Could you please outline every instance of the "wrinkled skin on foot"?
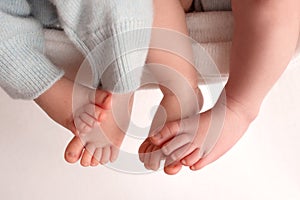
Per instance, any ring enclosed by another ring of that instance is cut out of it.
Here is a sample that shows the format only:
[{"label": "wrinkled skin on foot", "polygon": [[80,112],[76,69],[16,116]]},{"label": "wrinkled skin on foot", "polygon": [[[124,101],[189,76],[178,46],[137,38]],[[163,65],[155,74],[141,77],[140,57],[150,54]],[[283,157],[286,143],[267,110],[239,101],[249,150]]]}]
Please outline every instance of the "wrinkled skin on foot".
[{"label": "wrinkled skin on foot", "polygon": [[74,122],[78,132],[78,136],[73,138],[66,149],[65,156],[66,161],[70,163],[74,163],[81,159],[81,165],[85,167],[90,166],[96,166],[99,164],[103,165],[109,162],[113,162],[117,159],[120,147],[124,138],[129,123],[132,105],[132,93],[128,94],[114,94],[107,97],[101,97],[102,93],[98,91],[89,102],[85,105],[80,107],[75,113]]},{"label": "wrinkled skin on foot", "polygon": [[[165,173],[172,175],[176,174],[181,170],[182,166],[188,166],[192,170],[198,170],[215,161],[233,147],[239,139],[243,136],[249,125],[254,119],[248,117],[241,106],[233,101],[227,99],[226,105],[219,101],[217,104],[221,105],[226,110],[216,108],[221,107],[216,105],[213,109],[193,117],[168,123],[158,132],[144,141],[139,150],[140,155],[140,159],[148,169],[157,170],[161,160],[166,158],[164,169]],[[222,125],[219,129],[210,128],[213,119],[212,116],[213,112],[223,118],[224,117]],[[213,131],[218,131],[219,137],[215,143],[208,142],[210,134],[217,134]],[[195,123],[198,123],[198,128],[195,135],[194,131],[188,129],[191,127],[195,127]]]}]

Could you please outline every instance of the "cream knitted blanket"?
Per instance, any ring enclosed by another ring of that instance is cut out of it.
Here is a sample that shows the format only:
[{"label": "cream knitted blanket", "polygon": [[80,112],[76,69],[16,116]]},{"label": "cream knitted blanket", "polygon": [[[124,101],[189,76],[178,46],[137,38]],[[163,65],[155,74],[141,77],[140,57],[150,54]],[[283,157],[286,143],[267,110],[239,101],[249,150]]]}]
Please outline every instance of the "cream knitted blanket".
[{"label": "cream knitted blanket", "polygon": [[[219,69],[221,76],[225,77],[228,75],[229,67],[229,62],[231,43],[233,31],[233,18],[230,11],[218,11],[216,12],[208,12],[190,13],[186,16],[188,27],[190,32],[190,36],[202,46],[210,56]],[[67,75],[72,76],[74,75],[74,67],[79,67],[83,58],[68,39],[62,32],[50,30],[46,30],[45,35],[47,43],[46,46],[46,53],[52,62],[58,66],[67,69]],[[299,39],[298,47],[293,58],[290,63],[289,67],[300,65],[300,41]],[[211,76],[213,72],[208,71],[206,75]]]}]

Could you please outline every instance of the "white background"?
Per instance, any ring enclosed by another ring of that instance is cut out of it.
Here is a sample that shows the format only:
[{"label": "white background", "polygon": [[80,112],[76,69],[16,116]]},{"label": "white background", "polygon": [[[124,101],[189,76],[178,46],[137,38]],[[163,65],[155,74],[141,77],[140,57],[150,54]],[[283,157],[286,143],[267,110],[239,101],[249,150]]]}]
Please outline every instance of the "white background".
[{"label": "white background", "polygon": [[33,102],[19,101],[12,100],[0,89],[0,199],[7,200],[51,200],[56,199],[61,200],[102,199],[109,200],[128,199],[132,200],[165,199],[178,200],[182,199],[229,200],[259,200],[263,199],[282,200],[300,200],[300,125],[299,121],[300,117],[300,68],[291,68],[286,71],[267,97],[264,102],[259,116],[251,126],[245,135],[235,147],[219,160],[198,172],[192,172],[187,169],[183,170],[176,176],[169,176],[161,172],[144,175],[136,175],[120,173],[104,167],[88,168],[83,168],[79,164],[71,165],[64,161],[63,154],[66,144],[73,137],[70,133],[50,120]]}]

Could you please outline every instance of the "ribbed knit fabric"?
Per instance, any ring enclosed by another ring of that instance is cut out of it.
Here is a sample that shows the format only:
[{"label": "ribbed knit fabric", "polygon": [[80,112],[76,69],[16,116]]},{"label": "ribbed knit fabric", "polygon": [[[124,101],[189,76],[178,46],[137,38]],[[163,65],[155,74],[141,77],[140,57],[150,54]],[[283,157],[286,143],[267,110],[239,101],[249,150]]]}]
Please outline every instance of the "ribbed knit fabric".
[{"label": "ribbed knit fabric", "polygon": [[20,0],[11,1],[11,0],[4,1],[2,0],[0,4],[0,85],[12,98],[33,99],[37,97],[53,85],[56,81],[62,77],[63,71],[55,67],[43,54],[43,37],[41,24],[36,20],[30,16],[31,12],[30,6],[26,1]]},{"label": "ribbed knit fabric", "polygon": [[31,12],[33,16],[41,22],[44,26],[45,27],[55,27],[59,25],[59,23],[56,9],[55,7],[50,1],[46,0],[27,0],[31,8]]},{"label": "ribbed knit fabric", "polygon": [[145,62],[147,54],[147,47],[149,46],[151,35],[151,29],[153,18],[152,0],[141,0],[137,1],[127,0],[77,0],[75,4],[73,0],[53,0],[60,14],[60,20],[65,31],[70,38],[88,59],[92,67],[93,75],[93,86],[96,87],[101,79],[101,84],[104,89],[116,92],[126,92],[134,90],[140,85],[140,75],[133,73],[138,67],[142,67]]},{"label": "ribbed knit fabric", "polygon": [[[151,32],[149,28],[152,26],[152,0],[141,0],[137,1],[127,0],[54,0],[50,1],[44,0],[0,0],[0,85],[12,98],[33,99],[37,97],[54,84],[63,75],[63,71],[57,68],[43,55],[44,41],[42,29],[42,25],[49,26],[57,23],[57,16],[59,16],[60,22],[71,41],[88,57],[91,63],[94,74],[93,81],[93,86],[98,86],[100,78],[104,88],[118,92],[125,92],[136,89],[139,84],[139,77],[127,76],[128,73],[134,71],[135,68],[143,66],[145,62],[147,54],[147,48],[150,42]],[[101,77],[107,66],[110,68],[105,73],[105,77]],[[97,55],[90,52],[100,52]],[[100,44],[101,48],[94,49]],[[145,49],[142,51],[135,51],[138,49]]]}]

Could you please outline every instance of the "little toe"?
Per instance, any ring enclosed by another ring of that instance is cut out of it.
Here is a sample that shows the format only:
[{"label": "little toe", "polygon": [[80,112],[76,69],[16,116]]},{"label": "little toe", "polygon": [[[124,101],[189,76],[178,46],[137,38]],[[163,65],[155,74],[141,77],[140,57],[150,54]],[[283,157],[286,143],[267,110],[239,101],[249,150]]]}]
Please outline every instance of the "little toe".
[{"label": "little toe", "polygon": [[119,153],[119,148],[114,146],[111,146],[110,149],[111,151],[110,162],[113,162],[117,160]]},{"label": "little toe", "polygon": [[195,165],[190,166],[190,169],[194,171],[200,170],[200,169],[204,167],[201,165],[202,161],[201,159],[194,164]]},{"label": "little toe", "polygon": [[82,154],[82,152],[84,148],[84,146],[81,141],[79,137],[74,137],[70,142],[66,148],[65,153],[65,160],[70,163],[74,163],[78,161]]},{"label": "little toe", "polygon": [[190,167],[190,169],[194,171],[199,170],[203,168],[213,162],[220,157],[218,156],[217,155],[216,158],[214,154],[211,154],[206,157],[202,158],[196,162],[193,166]]},{"label": "little toe", "polygon": [[193,165],[201,159],[202,155],[202,154],[199,148],[198,148],[194,150],[191,154],[187,156],[183,159],[182,159],[181,163],[186,166],[191,166]]},{"label": "little toe", "polygon": [[100,160],[100,164],[104,165],[109,162],[110,158],[111,151],[110,153],[110,148],[111,147],[107,146],[103,148],[102,151],[102,156]]}]

